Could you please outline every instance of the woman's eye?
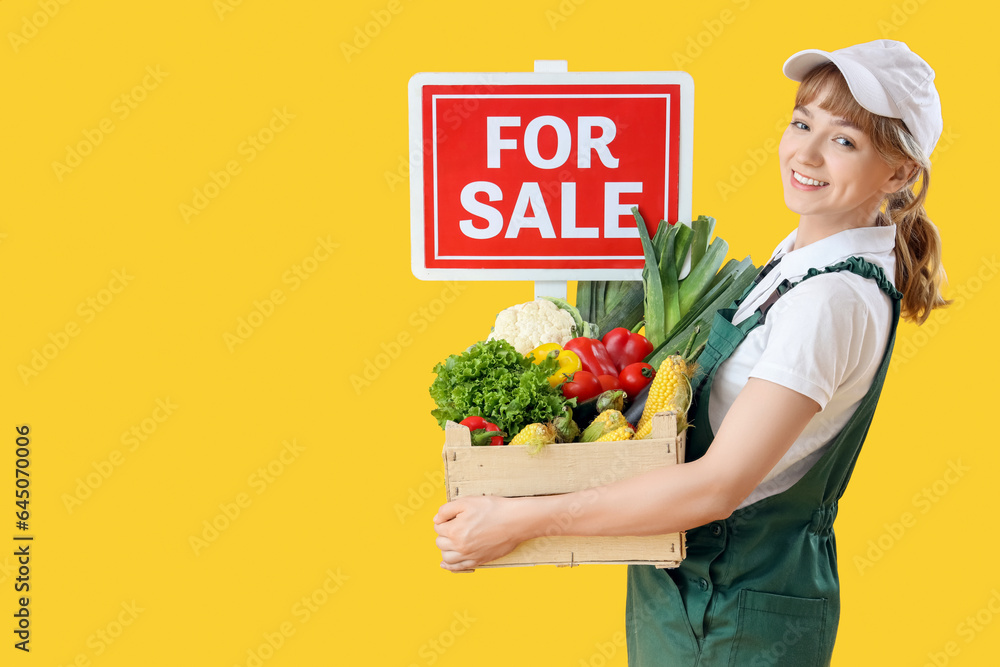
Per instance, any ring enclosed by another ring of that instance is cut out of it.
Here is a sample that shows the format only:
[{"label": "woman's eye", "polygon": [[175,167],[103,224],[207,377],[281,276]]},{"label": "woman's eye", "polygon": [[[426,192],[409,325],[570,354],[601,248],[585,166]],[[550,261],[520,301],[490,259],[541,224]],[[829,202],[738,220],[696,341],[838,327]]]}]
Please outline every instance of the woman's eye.
[{"label": "woman's eye", "polygon": [[851,148],[855,148],[854,144],[848,139],[843,137],[838,137],[840,138],[835,139],[840,145]]},{"label": "woman's eye", "polygon": [[799,121],[792,121],[791,124],[794,127],[798,129],[808,129],[808,125],[807,127],[803,122]]}]

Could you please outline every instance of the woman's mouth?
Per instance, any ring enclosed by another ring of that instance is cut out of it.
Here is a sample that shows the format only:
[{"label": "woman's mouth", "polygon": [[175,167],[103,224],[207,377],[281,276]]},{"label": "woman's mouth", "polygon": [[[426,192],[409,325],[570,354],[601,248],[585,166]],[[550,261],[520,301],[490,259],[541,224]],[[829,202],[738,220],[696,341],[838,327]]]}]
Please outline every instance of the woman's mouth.
[{"label": "woman's mouth", "polygon": [[798,189],[805,190],[816,190],[829,185],[829,183],[817,180],[803,175],[793,170],[792,169],[790,181],[792,185]]}]

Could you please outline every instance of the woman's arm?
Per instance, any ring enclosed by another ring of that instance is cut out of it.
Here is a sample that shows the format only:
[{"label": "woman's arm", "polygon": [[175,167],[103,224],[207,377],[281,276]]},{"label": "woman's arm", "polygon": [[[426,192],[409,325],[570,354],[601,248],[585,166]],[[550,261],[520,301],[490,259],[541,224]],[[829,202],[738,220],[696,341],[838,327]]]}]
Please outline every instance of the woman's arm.
[{"label": "woman's arm", "polygon": [[813,399],[766,380],[751,378],[737,397],[707,453],[697,461],[660,469],[594,489],[561,495],[507,499],[495,497],[466,497],[444,504],[434,518],[444,569],[467,570],[505,555],[526,539],[550,535],[603,536],[633,536],[662,534],[687,530],[729,516],[776,464],[794,442],[820,407]]}]

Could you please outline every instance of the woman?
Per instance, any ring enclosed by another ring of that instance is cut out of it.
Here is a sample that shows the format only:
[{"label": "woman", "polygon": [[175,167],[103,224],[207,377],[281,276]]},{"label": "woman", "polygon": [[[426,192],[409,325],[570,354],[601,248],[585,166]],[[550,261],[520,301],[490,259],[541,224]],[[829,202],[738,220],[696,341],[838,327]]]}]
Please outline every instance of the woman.
[{"label": "woman", "polygon": [[942,304],[939,238],[923,207],[929,183],[929,160],[943,126],[933,70],[901,42],[879,40],[831,52],[808,50],[795,54],[784,63],[783,73],[799,83],[792,119],[778,146],[785,204],[800,217],[797,229],[784,240],[738,307],[717,314],[695,383],[694,428],[689,433],[687,462],[601,487],[598,494],[508,499],[489,497],[463,498],[442,506],[434,520],[445,569],[460,570],[499,558],[527,539],[551,533],[554,525],[571,535],[645,535],[687,531],[687,557],[676,571],[629,565],[627,619],[629,665],[828,665],[839,619],[839,589],[832,522],[875,409],[885,375],[899,314],[919,323]]}]

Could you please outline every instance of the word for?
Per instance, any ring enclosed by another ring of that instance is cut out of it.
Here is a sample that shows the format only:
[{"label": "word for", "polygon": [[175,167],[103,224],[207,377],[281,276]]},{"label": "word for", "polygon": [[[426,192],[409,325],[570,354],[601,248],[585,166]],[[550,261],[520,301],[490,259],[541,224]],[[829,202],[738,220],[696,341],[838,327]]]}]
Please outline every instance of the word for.
[{"label": "word for", "polygon": [[[81,332],[80,325],[74,320],[69,320],[61,330],[47,334],[50,342],[43,345],[40,350],[33,347],[29,364],[18,364],[18,372],[24,384],[28,385],[30,379],[38,376],[68,345],[71,339],[77,336]],[[90,323],[116,298],[134,278],[124,268],[120,271],[112,271],[112,277],[106,288],[100,289],[95,296],[91,296],[80,302],[76,309],[76,313],[83,318],[84,323]]]},{"label": "word for", "polygon": [[62,7],[68,4],[71,0],[41,0],[37,3],[41,10],[33,13],[30,18],[26,16],[22,17],[22,24],[20,33],[8,32],[8,38],[15,53],[19,52],[20,48],[37,35],[39,30],[47,25],[50,19],[54,18],[60,11]]},{"label": "word for", "polygon": [[[567,162],[572,150],[572,134],[566,121],[556,116],[546,115],[534,118],[526,126],[523,137],[524,153],[530,163],[537,168],[552,169],[561,167]],[[608,144],[616,137],[616,125],[610,118],[597,116],[580,116],[578,120],[577,142],[577,168],[591,168],[592,152],[596,152],[603,165],[609,168],[617,168],[620,161],[611,154]],[[521,127],[521,117],[487,117],[487,167],[493,169],[501,168],[501,150],[518,150],[518,140],[513,138],[501,139],[501,130],[505,127]],[[551,127],[556,133],[557,143],[554,155],[550,158],[541,157],[538,141],[542,128]],[[598,127],[602,132],[594,137],[594,131]]]},{"label": "word for", "polygon": [[[234,159],[227,162],[221,171],[209,170],[209,180],[201,186],[193,188],[193,197],[190,203],[182,202],[179,206],[180,215],[186,223],[190,223],[191,218],[201,214],[231,183],[233,177],[242,173],[242,164]],[[272,143],[277,135],[287,129],[290,120],[297,118],[284,107],[280,110],[273,108],[271,117],[267,124],[254,134],[249,135],[237,146],[237,154],[242,156],[245,164],[252,162]]]},{"label": "word for", "polygon": [[[83,477],[78,477],[72,494],[62,493],[61,499],[68,513],[71,514],[113,475],[116,469],[124,463],[126,459],[122,451],[116,448],[110,452],[106,458],[90,463],[93,470]],[[132,452],[136,451],[142,442],[146,441],[171,414],[179,407],[168,398],[164,399],[157,398],[155,407],[151,415],[121,434],[120,441]]]},{"label": "word for", "polygon": [[[116,128],[114,121],[111,117],[104,117],[98,122],[96,127],[82,130],[83,139],[72,145],[67,144],[64,162],[53,161],[52,166],[59,182],[83,163],[83,159],[91,154]],[[140,83],[114,100],[111,106],[112,113],[116,114],[119,120],[124,120],[146,99],[149,93],[157,88],[169,73],[162,72],[159,66],[154,69],[150,66],[146,66],[146,74]]]}]

